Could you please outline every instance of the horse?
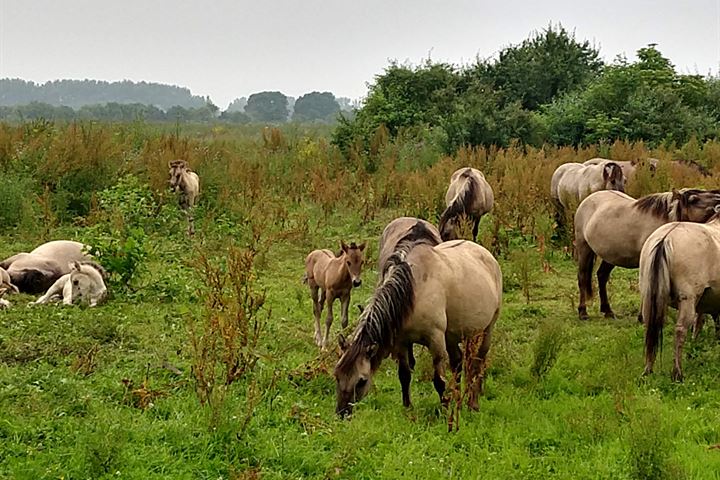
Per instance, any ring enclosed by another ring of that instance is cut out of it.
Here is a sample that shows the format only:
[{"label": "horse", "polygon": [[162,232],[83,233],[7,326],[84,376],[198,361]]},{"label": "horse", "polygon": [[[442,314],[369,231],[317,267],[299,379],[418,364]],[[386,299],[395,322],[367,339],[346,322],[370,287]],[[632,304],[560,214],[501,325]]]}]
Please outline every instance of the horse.
[{"label": "horse", "polygon": [[399,217],[389,223],[384,229],[379,242],[378,267],[379,276],[378,285],[381,283],[386,269],[387,262],[389,258],[395,250],[399,240],[406,236],[412,228],[418,223],[422,224],[431,235],[436,243],[441,243],[442,241],[440,233],[434,225],[424,220],[413,217]]},{"label": "horse", "polygon": [[561,165],[554,171],[551,181],[551,196],[560,209],[568,209],[573,205],[577,205],[589,195],[597,191],[606,190],[624,191],[626,177],[621,166],[617,162],[606,160],[600,163],[594,164],[566,163]]},{"label": "horse", "polygon": [[86,301],[90,307],[94,307],[105,299],[107,295],[107,289],[104,282],[102,273],[96,266],[88,264],[82,264],[78,262],[72,262],[69,266],[70,272],[57,279],[44,295],[37,299],[33,304],[45,304],[61,298],[64,305],[72,305],[76,300]]},{"label": "horse", "polygon": [[200,185],[199,176],[194,172],[190,170],[188,162],[184,160],[173,160],[168,163],[170,178],[170,186],[173,192],[180,192],[179,205],[186,213],[188,221],[188,235],[194,235],[194,221],[191,211],[197,201],[200,191]]},{"label": "horse", "polygon": [[19,293],[19,289],[13,284],[11,278],[7,272],[4,268],[0,267],[0,288],[6,291],[10,291],[15,293]]},{"label": "horse", "polygon": [[403,406],[411,406],[410,394],[411,368],[409,354],[414,343],[425,345],[432,354],[434,369],[433,383],[443,405],[447,405],[445,394],[445,363],[448,359],[453,373],[459,375],[462,364],[462,353],[459,344],[463,339],[482,333],[482,342],[477,355],[471,359],[467,378],[473,379],[467,406],[474,410],[478,409],[477,398],[482,392],[486,358],[490,345],[492,331],[500,312],[502,293],[502,275],[497,261],[484,247],[466,240],[455,240],[438,244],[434,234],[419,221],[398,243],[388,262],[386,276],[361,314],[350,344],[340,335],[339,342],[342,354],[334,370],[336,382],[336,413],[342,417],[352,413],[353,405],[367,395],[373,376],[385,358],[391,355],[398,361],[398,374],[401,385]]},{"label": "horse", "polygon": [[602,260],[597,272],[600,298],[600,311],[608,318],[615,318],[607,294],[607,284],[611,271],[617,266],[625,268],[638,268],[642,247],[647,238],[659,227],[672,221],[706,222],[714,213],[714,208],[720,201],[720,190],[683,189],[678,191],[650,194],[637,200],[623,193],[615,191],[600,191],[588,196],[579,206],[574,216],[575,246],[578,264],[578,276],[579,298],[578,313],[581,320],[588,319],[586,300],[592,297],[592,272],[596,256]]},{"label": "horse", "polygon": [[[335,299],[339,298],[341,303],[341,319],[342,327],[346,328],[348,324],[348,310],[351,291],[353,287],[357,288],[362,284],[361,275],[364,259],[365,242],[357,246],[353,241],[349,246],[341,240],[341,249],[337,257],[331,250],[314,250],[305,258],[305,272],[302,282],[308,284],[313,302],[313,310],[315,322],[315,343],[324,350],[327,344],[329,333],[333,320],[333,314],[332,307]],[[323,338],[321,331],[320,319],[324,305],[327,305],[326,330]]]},{"label": "horse", "polygon": [[481,217],[493,209],[494,201],[494,195],[492,189],[486,180],[482,172],[473,168],[465,167],[457,170],[452,174],[445,198],[446,208],[440,216],[439,225],[439,230],[443,241],[458,239],[456,229],[462,216],[465,216],[473,221],[473,240],[476,241]]},{"label": "horse", "polygon": [[60,277],[70,272],[69,266],[72,262],[91,263],[93,258],[85,253],[90,248],[79,242],[64,240],[56,240],[41,245],[29,253],[20,253],[12,256],[0,262],[0,268],[5,269],[10,278],[12,283],[18,291],[33,294],[44,293]]},{"label": "horse", "polygon": [[640,259],[640,289],[642,301],[642,315],[645,321],[645,364],[644,375],[652,374],[653,366],[660,343],[668,305],[675,307],[678,311],[675,332],[675,346],[672,379],[679,382],[683,380],[681,364],[683,347],[688,329],[694,325],[696,335],[700,326],[694,323],[704,314],[711,314],[715,320],[717,333],[717,322],[720,315],[720,276],[716,267],[720,261],[720,205],[717,205],[712,219],[705,224],[682,222],[669,223],[655,230],[647,239],[643,246]]}]

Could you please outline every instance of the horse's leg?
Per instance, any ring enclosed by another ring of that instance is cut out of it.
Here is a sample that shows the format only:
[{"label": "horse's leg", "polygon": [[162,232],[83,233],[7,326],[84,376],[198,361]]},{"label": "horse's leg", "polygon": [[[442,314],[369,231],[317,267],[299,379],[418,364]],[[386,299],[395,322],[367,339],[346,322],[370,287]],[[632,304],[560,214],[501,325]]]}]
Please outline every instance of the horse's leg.
[{"label": "horse's leg", "polygon": [[720,314],[713,314],[712,317],[714,322],[715,328],[715,335],[716,341],[720,341]]},{"label": "horse's leg", "polygon": [[615,267],[615,266],[603,260],[602,260],[597,272],[599,294],[600,298],[600,311],[604,314],[606,318],[615,318],[615,315],[610,306],[607,293],[607,285],[611,272]]},{"label": "horse's leg", "polygon": [[327,293],[326,289],[320,289],[320,297],[318,302],[318,306],[316,320],[316,342],[317,346],[322,347],[323,345],[323,339],[320,321],[322,314],[323,309],[325,305]]},{"label": "horse's leg", "polygon": [[410,394],[411,370],[409,359],[408,350],[412,351],[412,345],[409,346],[405,345],[401,345],[398,351],[397,357],[398,359],[398,375],[401,385],[403,406],[407,407],[411,406]]},{"label": "horse's leg", "polygon": [[474,219],[473,234],[473,241],[477,243],[477,236],[479,228],[480,218],[482,217],[478,216],[477,215]]},{"label": "horse's leg", "polygon": [[686,337],[688,329],[692,326],[696,319],[695,302],[695,298],[679,298],[678,309],[677,322],[675,330],[675,349],[674,366],[672,374],[672,380],[678,382],[683,382],[683,376],[681,364],[682,362],[682,350]]},{"label": "horse's leg", "polygon": [[195,231],[194,226],[194,219],[192,211],[192,207],[191,209],[190,207],[186,209],[186,215],[188,223],[188,235],[194,235]]},{"label": "horse's leg", "polygon": [[314,336],[316,345],[321,346],[321,337],[320,320],[322,308],[322,305],[319,299],[319,286],[315,285],[311,285],[310,288],[311,296],[313,303],[313,312],[315,324],[315,334]]},{"label": "horse's leg", "polygon": [[413,349],[413,345],[410,345],[408,349],[408,353],[409,365],[411,370],[415,370],[414,369],[416,362],[414,355]]},{"label": "horse's leg", "polygon": [[578,261],[578,278],[579,298],[578,311],[580,320],[587,320],[588,318],[586,303],[587,299],[592,297],[592,272],[595,259],[595,254],[587,243],[582,238],[576,238],[576,249]]},{"label": "horse's leg", "polygon": [[433,384],[440,398],[440,400],[443,406],[447,406],[449,399],[445,395],[446,382],[445,375],[445,364],[448,360],[448,353],[446,349],[445,339],[443,334],[438,332],[430,338],[428,345],[433,358],[434,375]]},{"label": "horse's leg", "polygon": [[326,299],[327,310],[325,326],[326,326],[325,334],[324,338],[322,342],[322,349],[325,350],[328,342],[330,330],[333,320],[333,309],[332,311],[333,304],[336,298],[335,292],[331,291],[327,293],[327,301]]},{"label": "horse's leg", "polygon": [[341,302],[341,325],[344,330],[348,325],[349,320],[348,319],[348,313],[351,294],[349,289],[346,294],[345,292],[340,298]]},{"label": "horse's leg", "polygon": [[693,335],[693,341],[697,340],[705,322],[705,319],[704,314],[698,313],[696,313],[696,317],[694,323],[692,327]]}]

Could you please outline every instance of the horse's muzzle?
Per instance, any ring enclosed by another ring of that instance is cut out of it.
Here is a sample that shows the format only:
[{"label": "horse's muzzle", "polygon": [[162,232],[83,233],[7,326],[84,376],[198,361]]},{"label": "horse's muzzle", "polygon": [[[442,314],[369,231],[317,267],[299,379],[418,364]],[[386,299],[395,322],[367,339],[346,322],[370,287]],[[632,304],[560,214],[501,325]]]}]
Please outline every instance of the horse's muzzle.
[{"label": "horse's muzzle", "polygon": [[362,282],[362,280],[360,279],[356,279],[352,281],[352,286],[356,288],[361,286]]}]

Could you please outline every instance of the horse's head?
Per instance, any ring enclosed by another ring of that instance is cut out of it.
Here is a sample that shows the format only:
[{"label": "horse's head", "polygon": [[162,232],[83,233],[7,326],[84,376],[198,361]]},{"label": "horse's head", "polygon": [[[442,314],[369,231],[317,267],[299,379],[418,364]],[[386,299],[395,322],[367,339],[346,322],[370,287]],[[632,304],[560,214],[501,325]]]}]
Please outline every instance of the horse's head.
[{"label": "horse's head", "polygon": [[614,162],[607,162],[603,169],[603,179],[606,190],[614,190],[624,192],[625,178],[621,166]]},{"label": "horse's head", "polygon": [[6,270],[0,267],[0,289],[4,289],[6,291],[13,293],[19,293],[19,290],[17,286],[13,285],[10,277]]},{"label": "horse's head", "polygon": [[346,266],[351,278],[353,287],[358,287],[362,284],[361,275],[364,262],[364,251],[366,244],[364,243],[357,245],[353,242],[349,246],[343,241],[341,241],[341,248]]},{"label": "horse's head", "polygon": [[720,202],[720,190],[683,189],[679,191],[674,190],[672,199],[673,203],[677,202],[675,209],[675,221],[686,221],[702,223],[707,222],[711,217],[715,215],[715,208]]},{"label": "horse's head", "polygon": [[90,265],[73,262],[70,266],[70,270],[69,286],[65,287],[71,289],[71,302],[74,303],[77,299],[87,302],[91,307],[95,306],[106,298],[107,290],[100,272],[94,267]]},{"label": "horse's head", "polygon": [[168,163],[169,169],[170,178],[169,182],[171,187],[174,191],[178,189],[181,182],[182,176],[184,172],[188,170],[188,163],[184,160],[173,160]]},{"label": "horse's head", "polygon": [[336,413],[342,417],[352,414],[354,404],[362,399],[369,390],[373,375],[377,366],[373,367],[377,362],[373,362],[378,352],[378,344],[372,344],[365,347],[357,338],[352,345],[348,344],[343,336],[339,335],[338,339],[342,354],[334,372],[336,380]]}]

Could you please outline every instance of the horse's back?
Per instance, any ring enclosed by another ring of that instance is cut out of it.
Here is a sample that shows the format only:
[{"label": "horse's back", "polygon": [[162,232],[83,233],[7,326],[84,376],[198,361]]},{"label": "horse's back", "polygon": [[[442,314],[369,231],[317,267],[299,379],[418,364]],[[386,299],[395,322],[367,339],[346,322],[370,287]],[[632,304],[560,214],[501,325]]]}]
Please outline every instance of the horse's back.
[{"label": "horse's back", "polygon": [[494,203],[494,194],[482,171],[471,167],[464,167],[455,171],[451,176],[450,183],[446,192],[445,200],[446,206],[450,206],[460,192],[464,191],[465,183],[470,181],[474,182],[477,188],[476,195],[471,206],[469,208],[472,212],[477,214],[482,215],[492,210]]},{"label": "horse's back", "polygon": [[335,254],[331,250],[325,249],[319,249],[311,252],[307,256],[305,260],[306,273],[308,280],[320,284],[322,289],[324,287],[324,274],[330,261],[335,258]]},{"label": "horse's back", "polygon": [[30,252],[31,255],[37,255],[52,259],[61,263],[66,262],[80,261],[89,259],[89,257],[82,252],[86,245],[79,242],[66,240],[56,240],[45,243],[39,246]]},{"label": "horse's back", "polygon": [[413,217],[399,217],[390,222],[384,229],[380,238],[378,260],[378,270],[381,276],[387,261],[394,251],[398,243],[415,225],[419,223],[425,227],[433,236],[437,244],[442,242],[439,231],[433,224],[424,220]]}]

